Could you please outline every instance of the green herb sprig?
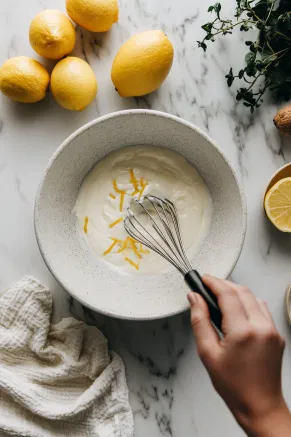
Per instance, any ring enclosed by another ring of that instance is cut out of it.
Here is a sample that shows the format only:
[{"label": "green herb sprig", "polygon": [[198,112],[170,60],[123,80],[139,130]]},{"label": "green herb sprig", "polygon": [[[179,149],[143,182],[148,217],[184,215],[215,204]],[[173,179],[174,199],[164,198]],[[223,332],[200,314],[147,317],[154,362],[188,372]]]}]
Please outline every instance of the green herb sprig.
[{"label": "green herb sprig", "polygon": [[236,0],[236,11],[233,19],[222,18],[222,10],[221,3],[216,3],[208,8],[208,11],[215,14],[215,19],[201,26],[207,34],[202,41],[197,41],[199,47],[206,51],[209,43],[213,42],[221,35],[225,36],[233,33],[234,28],[239,27],[240,31],[247,32],[251,29],[257,30],[256,39],[244,41],[249,50],[245,58],[245,67],[235,73],[232,67],[226,76],[228,87],[232,86],[235,79],[243,80],[247,84],[237,90],[236,100],[240,101],[253,112],[263,101],[263,96],[268,89],[273,92],[278,98],[288,100],[291,95],[291,0],[281,0],[278,4],[278,0]]}]

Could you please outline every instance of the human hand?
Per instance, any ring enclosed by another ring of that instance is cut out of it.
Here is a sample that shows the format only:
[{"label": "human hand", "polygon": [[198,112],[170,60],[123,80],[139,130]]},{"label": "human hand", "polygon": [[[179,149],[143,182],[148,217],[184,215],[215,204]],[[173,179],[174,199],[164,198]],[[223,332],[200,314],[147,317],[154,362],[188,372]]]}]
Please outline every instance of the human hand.
[{"label": "human hand", "polygon": [[[201,296],[195,293],[189,293],[188,297],[191,307],[191,319],[193,330],[197,343],[198,353],[208,372],[215,388],[233,413],[240,425],[252,436],[273,436],[270,430],[274,421],[282,423],[287,420],[289,436],[291,435],[291,417],[282,395],[281,384],[281,370],[284,347],[284,340],[276,329],[274,322],[266,304],[262,301],[258,301],[248,288],[208,276],[204,276],[203,281],[213,292],[216,296],[223,315],[222,328],[224,337],[220,339],[210,320],[208,308]],[[278,427],[276,427],[276,434],[285,437],[284,430],[278,434]]]}]

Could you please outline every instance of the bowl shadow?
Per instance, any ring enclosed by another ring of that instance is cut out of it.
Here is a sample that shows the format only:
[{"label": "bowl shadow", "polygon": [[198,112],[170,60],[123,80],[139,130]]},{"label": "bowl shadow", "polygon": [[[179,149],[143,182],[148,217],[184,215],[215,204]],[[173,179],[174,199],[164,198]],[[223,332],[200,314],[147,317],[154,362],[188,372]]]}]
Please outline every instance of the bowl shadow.
[{"label": "bowl shadow", "polygon": [[183,356],[191,339],[190,315],[189,311],[170,317],[157,320],[145,321],[133,321],[117,319],[102,315],[83,306],[73,298],[69,297],[70,312],[75,318],[85,321],[87,324],[97,326],[107,338],[109,343],[109,348],[117,352],[123,359],[126,351],[146,368],[151,375],[164,378],[169,379],[176,374],[179,359]]},{"label": "bowl shadow", "polygon": [[263,222],[262,220],[263,224],[266,234],[269,236],[268,255],[275,246],[276,248],[283,256],[286,256],[291,253],[291,233],[287,233],[279,231],[267,218],[268,217],[264,217]]}]

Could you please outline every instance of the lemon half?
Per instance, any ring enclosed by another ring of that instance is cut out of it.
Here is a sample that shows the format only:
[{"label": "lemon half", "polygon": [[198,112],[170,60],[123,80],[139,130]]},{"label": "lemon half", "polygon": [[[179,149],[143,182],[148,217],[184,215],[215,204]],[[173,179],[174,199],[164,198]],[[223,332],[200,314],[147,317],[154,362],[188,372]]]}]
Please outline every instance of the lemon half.
[{"label": "lemon half", "polygon": [[264,203],[266,213],[271,222],[281,231],[291,233],[291,177],[287,177],[279,181],[270,189],[266,195]]}]

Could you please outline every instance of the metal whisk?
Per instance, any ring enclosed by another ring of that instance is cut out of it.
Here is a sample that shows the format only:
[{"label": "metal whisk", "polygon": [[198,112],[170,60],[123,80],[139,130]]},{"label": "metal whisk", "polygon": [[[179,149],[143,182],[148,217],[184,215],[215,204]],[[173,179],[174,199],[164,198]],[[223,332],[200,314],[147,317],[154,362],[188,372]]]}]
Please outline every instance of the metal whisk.
[{"label": "metal whisk", "polygon": [[[135,200],[136,205],[141,208],[141,214],[136,214],[128,207],[128,215],[124,222],[125,229],[130,236],[160,255],[177,268],[184,278],[190,289],[200,294],[205,300],[208,306],[213,323],[220,332],[222,317],[218,306],[216,297],[209,288],[205,286],[199,273],[193,269],[187,257],[184,247],[181,235],[177,211],[175,205],[167,199],[163,199],[152,195],[148,195],[139,200]],[[147,219],[147,224],[142,222]]]}]

